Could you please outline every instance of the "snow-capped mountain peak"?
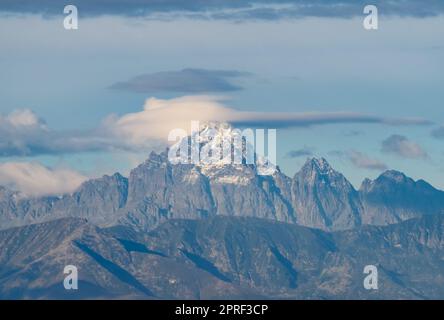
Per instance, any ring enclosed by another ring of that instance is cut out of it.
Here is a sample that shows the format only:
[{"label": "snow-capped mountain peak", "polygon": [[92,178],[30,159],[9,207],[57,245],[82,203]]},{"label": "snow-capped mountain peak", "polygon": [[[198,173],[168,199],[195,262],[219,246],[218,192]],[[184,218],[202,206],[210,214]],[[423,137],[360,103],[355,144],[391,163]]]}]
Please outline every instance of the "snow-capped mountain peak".
[{"label": "snow-capped mountain peak", "polygon": [[271,163],[266,157],[255,152],[255,131],[251,129],[246,129],[242,130],[231,126],[230,124],[223,122],[206,122],[199,125],[199,129],[192,132],[190,136],[186,137],[180,141],[181,148],[187,145],[189,153],[186,160],[201,168],[204,174],[215,169],[222,168],[228,165],[234,168],[242,169],[246,166],[254,167],[259,175],[271,175],[275,172],[276,168],[275,164]]}]

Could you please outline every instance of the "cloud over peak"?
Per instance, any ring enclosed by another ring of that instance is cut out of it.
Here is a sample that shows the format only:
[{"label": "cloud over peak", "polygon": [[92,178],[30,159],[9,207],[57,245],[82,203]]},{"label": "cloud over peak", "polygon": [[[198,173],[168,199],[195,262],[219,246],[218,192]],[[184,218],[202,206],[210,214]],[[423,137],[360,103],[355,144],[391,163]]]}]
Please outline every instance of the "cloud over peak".
[{"label": "cloud over peak", "polygon": [[237,110],[226,106],[223,102],[223,97],[199,95],[201,96],[187,96],[169,99],[163,99],[151,98],[147,99],[143,111],[127,114],[120,117],[110,117],[105,125],[114,135],[132,143],[140,145],[151,139],[165,140],[172,129],[180,128],[186,130],[190,127],[191,121],[210,122],[214,121],[230,123],[234,126],[243,127],[278,128],[284,128],[307,127],[317,125],[352,123],[361,123],[391,125],[428,125],[429,121],[422,119],[394,118],[388,118],[352,112],[309,112],[305,113],[291,112],[254,112]]},{"label": "cloud over peak", "polygon": [[120,115],[109,115],[95,128],[84,131],[55,131],[50,128],[30,111],[19,111],[0,118],[0,156],[32,156],[46,154],[63,154],[81,152],[108,151],[117,150],[133,150],[142,151],[166,143],[170,131],[179,128],[189,131],[191,121],[210,122],[227,122],[237,127],[282,128],[308,127],[318,125],[327,125],[349,123],[374,124],[395,126],[400,125],[427,125],[431,123],[424,119],[392,118],[349,112],[253,112],[236,110],[225,105],[223,97],[199,95],[167,99],[148,98],[142,111]]}]

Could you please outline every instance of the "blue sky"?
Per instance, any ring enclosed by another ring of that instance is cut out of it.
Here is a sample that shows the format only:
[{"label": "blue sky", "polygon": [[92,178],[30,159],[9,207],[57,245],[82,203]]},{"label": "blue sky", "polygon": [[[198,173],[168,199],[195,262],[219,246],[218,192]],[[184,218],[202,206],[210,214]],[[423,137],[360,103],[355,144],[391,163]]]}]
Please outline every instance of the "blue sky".
[{"label": "blue sky", "polygon": [[[125,173],[145,158],[151,148],[159,147],[157,143],[128,147],[128,141],[108,142],[117,136],[113,130],[130,114],[144,117],[143,106],[149,97],[167,100],[189,95],[207,94],[226,97],[221,103],[224,107],[255,113],[287,113],[290,118],[296,114],[314,112],[321,114],[323,121],[309,126],[283,125],[278,128],[278,164],[288,175],[293,175],[310,155],[325,157],[358,188],[364,177],[374,178],[385,168],[397,169],[416,179],[422,178],[444,189],[444,135],[436,134],[444,123],[443,103],[444,99],[444,21],[442,1],[430,1],[428,7],[412,0],[379,7],[379,30],[369,31],[362,27],[364,2],[347,2],[340,8],[335,2],[317,1],[309,7],[305,1],[277,1],[271,5],[257,0],[255,5],[243,0],[234,8],[223,1],[212,1],[205,7],[198,1],[189,1],[189,7],[181,7],[178,1],[167,1],[161,6],[152,1],[136,1],[122,9],[118,6],[104,6],[101,1],[79,2],[79,29],[68,31],[63,28],[63,6],[53,1],[41,2],[39,7],[28,1],[2,1],[0,8],[0,134],[0,163],[28,163],[47,165],[48,175],[57,170],[71,170],[86,178],[120,170]],[[338,112],[360,115],[356,121],[331,121],[329,114]],[[0,180],[13,185],[15,178],[0,171]],[[271,129],[280,123],[264,121],[260,124]],[[362,121],[367,115],[380,120]],[[31,110],[31,114],[19,112],[24,109]],[[17,128],[17,121],[25,127]]]}]

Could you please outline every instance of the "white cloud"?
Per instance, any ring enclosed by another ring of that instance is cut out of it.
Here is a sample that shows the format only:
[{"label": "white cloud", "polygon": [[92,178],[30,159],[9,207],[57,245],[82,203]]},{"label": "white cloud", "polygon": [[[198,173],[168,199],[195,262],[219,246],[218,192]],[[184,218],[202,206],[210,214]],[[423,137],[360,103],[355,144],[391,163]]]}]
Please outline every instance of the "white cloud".
[{"label": "white cloud", "polygon": [[89,151],[94,151],[105,150],[113,144],[105,136],[96,130],[79,132],[67,131],[55,131],[48,127],[45,122],[29,109],[16,110],[6,115],[0,115],[0,156],[32,156],[46,154],[59,154]]},{"label": "white cloud", "polygon": [[208,96],[187,96],[166,100],[154,98],[147,99],[143,110],[139,112],[127,114],[121,117],[111,116],[106,119],[103,124],[103,131],[108,132],[114,135],[116,139],[120,139],[125,143],[134,146],[142,146],[150,142],[154,139],[166,141],[169,133],[172,129],[179,128],[189,131],[191,123],[191,121],[225,121],[231,117],[233,110],[225,107],[219,102],[219,98]]},{"label": "white cloud", "polygon": [[150,98],[146,100],[143,111],[127,114],[121,117],[113,116],[108,117],[103,123],[101,131],[111,133],[118,140],[122,140],[118,145],[142,146],[153,139],[166,140],[171,129],[180,128],[186,130],[190,129],[191,120],[203,122],[214,121],[227,122],[233,125],[268,128],[278,128],[301,127],[315,125],[342,123],[373,123],[389,125],[428,125],[430,122],[423,119],[387,118],[358,113],[346,112],[308,112],[304,113],[286,112],[248,112],[236,110],[228,107],[223,104],[224,97],[210,96],[186,96],[178,98],[165,99]]},{"label": "white cloud", "polygon": [[215,96],[186,96],[177,98],[167,99],[148,98],[142,111],[126,114],[122,116],[112,115],[106,117],[98,127],[88,131],[56,131],[52,130],[30,110],[17,111],[5,116],[0,116],[0,156],[30,156],[46,154],[61,154],[92,151],[109,151],[117,150],[146,151],[154,146],[166,143],[169,132],[174,129],[179,128],[189,131],[192,121],[208,122],[212,121],[227,122],[235,126],[273,128],[305,127],[315,125],[350,123],[394,125],[427,125],[431,123],[425,119],[390,118],[351,112],[250,112],[235,110],[224,105],[224,98]]},{"label": "white cloud", "polygon": [[49,168],[34,162],[8,162],[0,164],[0,185],[5,186],[13,190],[20,191],[23,195],[28,196],[57,195],[71,192],[78,188],[82,182],[88,178],[79,173],[70,169],[62,168]]},{"label": "white cloud", "polygon": [[47,130],[45,123],[40,119],[37,116],[34,112],[28,109],[18,109],[4,116],[0,115],[0,127],[2,131],[22,130],[22,131],[34,129],[32,130]]},{"label": "white cloud", "polygon": [[387,169],[387,167],[384,163],[379,160],[372,158],[371,158],[367,155],[357,151],[353,150],[352,150],[347,153],[347,155],[349,159],[355,166],[359,168],[363,168],[373,170],[383,170]]},{"label": "white cloud", "polygon": [[8,125],[16,127],[34,127],[44,129],[46,128],[44,122],[39,119],[35,113],[28,109],[24,109],[22,110],[16,110],[4,117],[0,117],[0,123],[3,125]]},{"label": "white cloud", "polygon": [[399,156],[408,158],[417,159],[421,158],[423,159],[428,157],[427,152],[418,144],[408,139],[407,137],[399,135],[392,135],[386,139],[382,143],[382,151],[387,153],[391,153]]}]

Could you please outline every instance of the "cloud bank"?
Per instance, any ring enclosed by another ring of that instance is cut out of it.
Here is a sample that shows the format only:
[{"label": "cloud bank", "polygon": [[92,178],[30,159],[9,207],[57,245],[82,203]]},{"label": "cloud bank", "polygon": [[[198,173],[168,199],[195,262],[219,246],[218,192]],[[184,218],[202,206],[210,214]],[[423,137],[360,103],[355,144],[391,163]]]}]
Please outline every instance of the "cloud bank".
[{"label": "cloud bank", "polygon": [[[365,5],[369,4],[367,0],[238,0],[234,1],[220,0],[166,0],[162,1],[152,0],[127,0],[123,1],[95,0],[77,0],[73,3],[79,8],[79,12],[84,16],[119,15],[132,17],[137,16],[148,17],[154,19],[171,19],[179,17],[186,17],[194,19],[218,19],[243,21],[248,20],[273,20],[289,18],[316,17],[337,17],[346,18],[361,15]],[[381,15],[389,15],[422,17],[435,16],[444,12],[444,3],[440,0],[428,0],[426,6],[422,0],[396,0],[392,1],[380,0],[375,0],[370,3],[378,6]],[[23,0],[1,0],[0,5],[0,12],[13,13],[37,13],[49,16],[62,14],[64,4],[61,4],[59,0],[43,0],[39,1]]]},{"label": "cloud bank", "polygon": [[382,143],[382,152],[393,154],[398,156],[403,157],[414,159],[423,159],[428,158],[427,152],[418,144],[410,140],[406,137],[401,135],[392,135],[386,139]]},{"label": "cloud bank", "polygon": [[12,190],[20,191],[23,195],[32,197],[36,196],[53,195],[58,195],[71,192],[78,188],[87,178],[75,171],[69,169],[59,168],[52,169],[33,162],[8,162],[6,163],[0,163],[0,185],[5,186]]},{"label": "cloud bank", "polygon": [[388,118],[349,112],[311,112],[305,113],[283,112],[249,112],[236,110],[223,105],[223,98],[212,96],[186,96],[178,98],[166,99],[149,98],[146,102],[143,111],[127,114],[121,117],[109,117],[104,125],[114,136],[134,145],[143,145],[143,143],[152,139],[166,139],[171,129],[180,128],[186,130],[190,128],[191,121],[209,122],[216,121],[229,123],[235,126],[244,127],[277,128],[284,128],[307,127],[315,125],[320,125],[350,123],[362,123],[392,125],[429,125],[429,121],[422,119]]},{"label": "cloud bank", "polygon": [[290,128],[349,123],[374,124],[395,126],[400,125],[430,125],[429,121],[423,119],[389,118],[358,113],[344,112],[310,112],[306,113],[284,112],[249,112],[236,110],[223,104],[224,98],[211,96],[186,96],[178,98],[166,99],[148,98],[142,111],[125,114],[121,116],[111,115],[105,118],[97,127],[87,131],[55,131],[51,129],[30,110],[19,110],[0,118],[0,156],[32,156],[46,154],[64,154],[82,152],[111,151],[115,150],[136,151],[142,151],[160,144],[165,144],[170,131],[177,128],[185,129],[189,132],[191,121],[210,122],[216,121],[228,123],[240,127],[279,128]]},{"label": "cloud bank", "polygon": [[102,133],[100,128],[90,131],[83,132],[65,131],[61,132],[50,129],[45,122],[29,109],[16,110],[5,116],[0,115],[0,156],[30,156],[72,153],[105,150],[113,146],[106,135]]},{"label": "cloud bank", "polygon": [[173,92],[187,93],[194,94],[198,93],[221,92],[237,91],[243,88],[232,83],[231,80],[249,75],[249,73],[231,70],[216,70],[194,69],[189,68],[178,71],[174,71],[160,72],[148,74],[142,74],[124,82],[118,82],[110,86],[110,89],[121,90],[142,93]]}]

